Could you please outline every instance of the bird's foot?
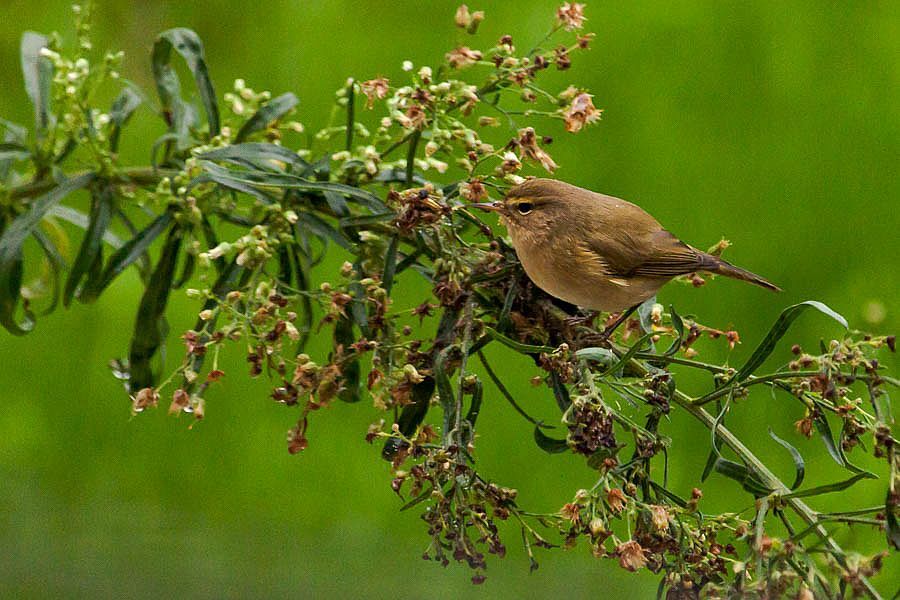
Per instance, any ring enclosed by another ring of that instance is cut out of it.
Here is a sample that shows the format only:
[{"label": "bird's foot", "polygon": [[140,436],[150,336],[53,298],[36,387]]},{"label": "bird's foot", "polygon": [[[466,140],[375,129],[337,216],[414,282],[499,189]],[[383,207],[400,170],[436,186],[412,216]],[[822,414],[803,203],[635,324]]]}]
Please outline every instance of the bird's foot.
[{"label": "bird's foot", "polygon": [[597,311],[591,311],[583,312],[579,311],[579,314],[573,315],[568,317],[563,320],[563,325],[568,329],[574,330],[579,327],[591,327],[594,321],[600,313]]}]

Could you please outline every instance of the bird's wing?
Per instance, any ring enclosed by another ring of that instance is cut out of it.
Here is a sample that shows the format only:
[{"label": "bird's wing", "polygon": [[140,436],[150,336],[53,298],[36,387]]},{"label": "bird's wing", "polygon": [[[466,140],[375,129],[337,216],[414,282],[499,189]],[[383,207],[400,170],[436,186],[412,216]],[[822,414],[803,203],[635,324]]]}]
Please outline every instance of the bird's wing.
[{"label": "bird's wing", "polygon": [[613,232],[608,239],[591,241],[585,250],[596,256],[605,267],[608,276],[626,279],[634,277],[658,277],[669,278],[693,272],[703,267],[703,254],[681,241],[668,231],[660,229],[635,236],[628,234],[623,231]]}]

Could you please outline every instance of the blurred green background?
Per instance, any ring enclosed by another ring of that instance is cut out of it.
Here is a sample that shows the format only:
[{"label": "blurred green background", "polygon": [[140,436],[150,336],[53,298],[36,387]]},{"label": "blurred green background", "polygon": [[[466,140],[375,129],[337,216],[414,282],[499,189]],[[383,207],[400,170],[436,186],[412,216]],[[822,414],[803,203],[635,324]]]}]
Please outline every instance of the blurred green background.
[{"label": "blurred green background", "polygon": [[[283,437],[296,415],[268,399],[265,381],[247,383],[241,353],[231,352],[224,368],[231,374],[208,398],[207,419],[194,427],[159,410],[131,419],[127,399],[105,366],[109,358],[125,355],[139,292],[135,275],[121,279],[96,305],[75,307],[42,320],[33,334],[21,339],[0,332],[0,595],[6,597],[293,596],[365,594],[374,597],[514,597],[565,596],[654,597],[657,579],[646,572],[629,576],[611,562],[592,559],[587,548],[542,553],[540,570],[530,575],[514,528],[506,530],[509,557],[491,561],[486,584],[474,588],[464,567],[444,569],[418,559],[428,540],[415,511],[398,513],[401,503],[389,488],[389,467],[362,438],[376,411],[366,406],[336,405],[313,418],[310,449],[289,457]],[[561,79],[589,87],[605,113],[600,125],[574,137],[550,125],[559,178],[639,202],[682,238],[703,248],[726,236],[735,244],[726,256],[784,286],[781,296],[722,279],[699,290],[671,284],[659,299],[716,326],[735,326],[745,340],[729,360],[742,362],[785,304],[808,299],[822,300],[846,316],[854,327],[892,333],[900,329],[897,192],[900,186],[900,22],[896,2],[595,2],[588,5],[589,29],[598,34],[591,50]],[[521,47],[544,36],[557,4],[539,0],[473,3],[488,14],[477,39],[465,39],[452,25],[455,2],[275,1],[264,3],[109,0],[96,6],[96,47],[126,50],[124,76],[153,91],[148,58],[155,33],[172,26],[190,26],[202,36],[219,96],[240,76],[253,88],[295,92],[302,99],[299,117],[310,130],[326,124],[334,91],[348,76],[401,78],[400,63],[434,64],[458,42],[484,48],[509,31]],[[591,473],[576,456],[545,456],[531,441],[531,428],[490,391],[480,421],[480,469],[498,482],[518,487],[523,505],[538,511],[555,511],[579,488],[592,485]],[[19,73],[18,42],[23,30],[58,31],[71,40],[70,0],[7,0],[0,28],[0,116],[28,124],[32,118]],[[762,394],[739,406],[730,422],[786,479],[792,476],[789,459],[765,434],[767,424],[806,454],[810,485],[845,477],[825,455],[821,441],[799,439],[791,424],[803,415],[795,402]],[[676,439],[672,482],[684,494],[694,486],[708,450],[708,435],[678,415],[664,428]],[[161,129],[146,111],[125,133],[128,161],[145,164],[148,148]],[[819,336],[838,336],[840,327],[818,314],[803,315],[789,339],[813,344]],[[553,419],[552,400],[523,381],[514,388],[529,410]],[[708,509],[725,508],[735,485],[714,475],[704,486]],[[850,500],[855,508],[883,502],[884,479],[855,486]],[[188,328],[195,306],[176,293],[172,331]],[[895,553],[877,583],[890,596],[900,583],[900,564]],[[881,537],[858,530],[840,539],[869,550],[885,546]],[[707,359],[726,359],[719,343],[704,351]],[[813,505],[838,509],[837,496],[824,496]],[[400,299],[410,305],[423,301],[419,290]],[[787,339],[772,362],[788,360]],[[857,457],[883,475],[883,466]]]}]

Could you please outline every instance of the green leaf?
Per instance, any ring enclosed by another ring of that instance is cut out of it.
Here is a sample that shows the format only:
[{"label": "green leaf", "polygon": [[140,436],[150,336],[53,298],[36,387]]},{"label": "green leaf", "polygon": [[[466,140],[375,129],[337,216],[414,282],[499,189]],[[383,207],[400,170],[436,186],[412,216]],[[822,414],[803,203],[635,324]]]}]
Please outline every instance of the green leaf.
[{"label": "green leaf", "polygon": [[391,239],[386,252],[381,286],[389,297],[392,289],[397,262],[397,251],[399,243],[399,236],[395,234]]},{"label": "green leaf", "polygon": [[446,362],[449,354],[453,349],[452,345],[440,351],[435,358],[433,365],[434,375],[441,406],[443,413],[443,434],[446,440],[455,424],[456,418],[455,394],[446,369]]},{"label": "green leaf", "polygon": [[216,173],[222,178],[254,186],[258,186],[297,190],[303,192],[316,192],[333,191],[373,210],[385,210],[385,205],[379,198],[370,192],[357,187],[338,183],[311,181],[295,175],[286,173],[275,173],[266,171],[226,169],[208,161],[201,161],[200,164],[205,170]]},{"label": "green leaf", "polygon": [[20,47],[21,64],[27,94],[34,108],[35,120],[35,128],[38,139],[42,139],[51,124],[51,114],[49,106],[51,85],[53,74],[53,66],[50,60],[40,54],[42,49],[47,47],[48,39],[44,36],[34,32],[28,31],[23,34]]},{"label": "green leaf", "polygon": [[526,344],[515,341],[492,328],[485,326],[485,333],[495,340],[523,354],[552,353],[556,349],[546,346],[539,346]]},{"label": "green leaf", "polygon": [[333,191],[328,190],[323,192],[323,195],[329,207],[335,216],[341,218],[347,218],[350,214],[349,206],[343,196]]},{"label": "green leaf", "polygon": [[261,106],[253,116],[248,119],[240,129],[235,139],[235,143],[239,144],[254,133],[263,130],[272,122],[282,117],[291,111],[299,102],[298,98],[292,93],[284,93]]},{"label": "green leaf", "polygon": [[607,369],[618,362],[618,358],[613,351],[607,348],[597,347],[588,347],[576,351],[575,356],[580,359],[598,362]]},{"label": "green leaf", "polygon": [[483,399],[483,385],[480,380],[476,380],[475,383],[470,406],[465,418],[473,430],[480,412]]},{"label": "green leaf", "polygon": [[63,301],[65,307],[69,306],[79,284],[90,273],[99,273],[102,262],[102,248],[103,238],[110,223],[114,208],[113,204],[114,200],[112,189],[108,181],[92,187],[92,204],[88,227],[78,253],[70,271],[64,290]]},{"label": "green leaf", "polygon": [[50,269],[49,278],[49,283],[51,287],[51,301],[47,308],[40,315],[47,315],[54,311],[58,304],[60,296],[60,285],[59,281],[61,274],[66,268],[66,262],[53,242],[44,232],[38,228],[34,230],[33,235],[42,249],[46,257]]},{"label": "green leaf", "polygon": [[286,163],[296,169],[304,169],[309,165],[293,151],[287,148],[273,144],[257,142],[247,142],[240,144],[222,147],[207,152],[199,156],[203,160],[230,162],[238,164],[252,163],[261,169],[271,169],[274,161]]},{"label": "green leaf", "polygon": [[818,486],[784,495],[782,497],[786,499],[791,498],[800,498],[814,496],[843,490],[850,487],[862,479],[877,479],[877,476],[868,472],[860,472],[845,480],[827,485]]},{"label": "green leaf", "polygon": [[785,308],[766,336],[755,350],[749,359],[733,378],[731,382],[738,383],[748,379],[774,350],[778,342],[786,333],[795,319],[808,309],[813,308],[834,319],[846,328],[848,327],[847,321],[840,315],[821,302],[813,301],[807,301]]},{"label": "green leaf", "polygon": [[[403,436],[409,438],[414,435],[426,416],[430,405],[430,401],[435,389],[435,380],[431,377],[426,377],[421,382],[414,384],[411,393],[411,403],[404,406],[397,422],[400,432]],[[382,457],[387,460],[392,460],[396,453],[404,443],[399,438],[389,438],[385,443],[382,452]]]},{"label": "green leaf", "polygon": [[554,397],[561,412],[565,413],[571,405],[571,401],[568,389],[556,371],[552,371],[550,374],[551,385]]},{"label": "green leaf", "polygon": [[556,454],[565,452],[569,449],[567,439],[555,439],[550,437],[543,433],[540,426],[536,425],[533,432],[534,439],[537,445],[543,450],[549,454]]},{"label": "green leaf", "polygon": [[[63,205],[56,205],[47,212],[47,215],[64,220],[84,230],[89,228],[91,219],[88,215],[76,209]],[[103,236],[103,241],[114,249],[118,249],[124,245],[124,241],[117,235],[111,231],[107,230]]]},{"label": "green leaf", "polygon": [[194,31],[184,28],[175,28],[163,32],[158,36],[153,48],[152,59],[153,72],[162,106],[163,115],[169,127],[169,131],[177,133],[181,140],[187,136],[188,111],[190,110],[181,97],[180,81],[176,72],[170,64],[173,49],[183,58],[194,77],[197,88],[206,113],[210,136],[218,135],[220,129],[218,108],[214,89],[210,79],[204,56],[203,43]]},{"label": "green leaf", "polygon": [[846,461],[841,451],[835,442],[828,420],[823,411],[819,408],[813,416],[813,421],[820,437],[823,441],[829,454],[836,463],[843,467],[858,471],[860,469],[851,468]]},{"label": "green leaf", "polygon": [[675,309],[673,305],[670,305],[669,308],[672,324],[677,336],[668,349],[665,351],[664,356],[673,356],[680,348],[683,342],[684,334],[684,324],[682,319]]},{"label": "green leaf", "polygon": [[132,394],[146,387],[152,387],[156,380],[151,364],[152,359],[163,344],[167,328],[164,315],[178,260],[183,234],[180,228],[174,227],[169,233],[160,257],[142,296],[139,307],[129,354],[129,389]]},{"label": "green leaf", "polygon": [[349,152],[352,148],[354,135],[355,111],[355,90],[356,84],[354,80],[349,79],[346,91],[347,109],[347,113],[345,137],[345,150]]},{"label": "green leaf", "polygon": [[3,143],[0,143],[0,161],[14,161],[28,159],[31,155],[31,154],[27,147],[19,143],[11,142],[7,142]]},{"label": "green leaf", "polygon": [[302,211],[297,213],[298,219],[294,226],[296,230],[301,230],[314,235],[324,242],[330,240],[346,250],[350,251],[353,247],[351,243],[343,233],[316,214],[309,212]]},{"label": "green leaf", "polygon": [[895,550],[900,550],[900,522],[897,517],[897,512],[898,508],[895,494],[888,490],[885,504],[886,526],[886,534],[888,542]]},{"label": "green leaf", "polygon": [[794,483],[789,487],[792,491],[801,485],[803,481],[805,473],[805,462],[801,454],[793,445],[776,435],[770,426],[768,430],[770,437],[790,452],[794,463],[796,473]]},{"label": "green leaf", "polygon": [[[343,363],[341,371],[343,378],[343,384],[338,396],[343,402],[354,403],[361,399],[360,390],[361,367],[357,358]],[[353,330],[353,322],[350,317],[341,316],[335,324],[334,341],[335,347],[342,346],[345,354],[356,340]]]},{"label": "green leaf", "polygon": [[613,366],[609,367],[605,372],[605,374],[617,374],[624,370],[624,368],[637,353],[641,351],[643,345],[653,337],[654,333],[647,333],[628,349]]},{"label": "green leaf", "polygon": [[715,460],[714,465],[715,471],[740,483],[745,490],[757,497],[761,497],[770,494],[772,490],[765,485],[757,476],[744,465],[720,457]]},{"label": "green leaf", "polygon": [[78,299],[84,302],[92,302],[97,299],[106,287],[128,267],[145,254],[157,237],[167,229],[173,220],[172,212],[167,211],[160,215],[144,229],[120,248],[109,258],[101,276],[94,281],[90,281],[82,289]]},{"label": "green leaf", "polygon": [[0,323],[13,334],[22,335],[33,329],[34,323],[33,318],[27,314],[21,323],[17,321],[15,314],[20,299],[22,279],[24,267],[23,262],[22,248],[25,241],[34,231],[47,212],[72,192],[85,187],[91,183],[95,176],[89,173],[65,181],[34,201],[29,211],[17,217],[0,235]]},{"label": "green leaf", "polygon": [[109,114],[112,126],[109,138],[109,143],[111,152],[116,153],[118,150],[119,141],[121,130],[134,112],[143,102],[143,97],[130,87],[124,87],[112,104]]}]

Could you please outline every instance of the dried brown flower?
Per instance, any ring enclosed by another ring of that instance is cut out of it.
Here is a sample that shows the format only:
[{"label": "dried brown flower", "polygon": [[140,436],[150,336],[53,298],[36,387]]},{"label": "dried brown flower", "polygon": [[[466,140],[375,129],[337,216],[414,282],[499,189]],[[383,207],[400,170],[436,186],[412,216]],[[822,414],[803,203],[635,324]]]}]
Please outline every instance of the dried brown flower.
[{"label": "dried brown flower", "polygon": [[621,567],[629,571],[633,572],[638,570],[646,565],[647,561],[644,550],[638,542],[631,540],[617,546],[615,552],[619,559],[619,563]]},{"label": "dried brown flower", "polygon": [[367,98],[366,106],[368,109],[372,109],[376,99],[384,99],[387,95],[389,91],[389,79],[381,77],[361,82],[361,89]]},{"label": "dried brown flower", "polygon": [[584,13],[585,4],[581,3],[574,3],[566,2],[557,9],[557,22],[568,31],[574,31],[582,28],[585,20]]},{"label": "dried brown flower", "polygon": [[596,108],[593,104],[591,95],[585,92],[581,92],[574,97],[569,105],[563,112],[566,131],[574,133],[579,131],[586,125],[601,119],[602,111]]},{"label": "dried brown flower", "polygon": [[626,497],[623,491],[618,488],[612,488],[607,492],[606,499],[607,503],[612,511],[615,513],[621,512],[626,506]]},{"label": "dried brown flower", "polygon": [[537,161],[549,172],[555,171],[558,166],[549,154],[538,145],[536,133],[532,127],[528,127],[519,130],[517,142],[522,157]]},{"label": "dried brown flower", "polygon": [[466,46],[461,46],[447,53],[445,57],[448,63],[452,68],[461,69],[470,66],[478,61],[482,59],[483,55],[480,51],[471,49]]}]

